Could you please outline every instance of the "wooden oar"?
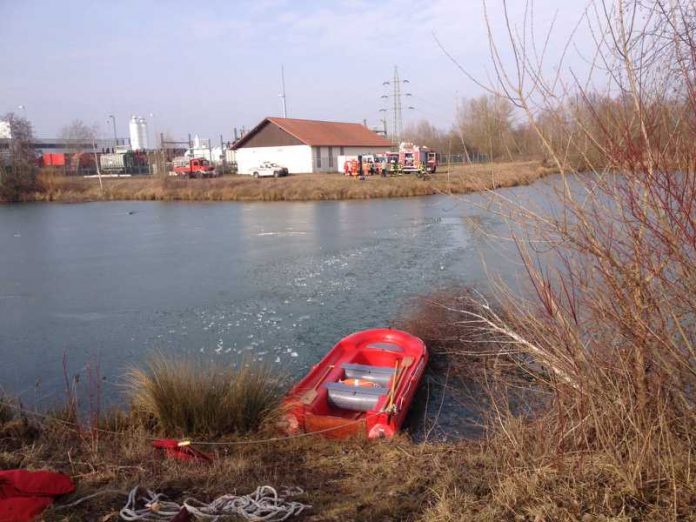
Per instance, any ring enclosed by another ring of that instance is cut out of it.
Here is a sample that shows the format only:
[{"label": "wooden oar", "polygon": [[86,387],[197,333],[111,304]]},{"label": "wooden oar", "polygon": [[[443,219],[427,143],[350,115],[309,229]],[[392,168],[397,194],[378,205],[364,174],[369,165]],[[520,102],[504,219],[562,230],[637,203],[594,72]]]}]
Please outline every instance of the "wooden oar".
[{"label": "wooden oar", "polygon": [[306,405],[310,404],[314,401],[318,394],[317,387],[322,383],[329,373],[330,371],[334,369],[335,365],[329,365],[321,376],[311,389],[307,391],[302,395],[301,402]]},{"label": "wooden oar", "polygon": [[396,383],[399,373],[399,362],[398,358],[395,362],[394,374],[392,380],[388,399],[387,403],[386,410],[390,410],[392,402],[396,387]]},{"label": "wooden oar", "polygon": [[403,358],[401,362],[401,366],[399,368],[399,360],[396,361],[395,369],[395,373],[394,377],[392,381],[392,387],[390,393],[387,410],[391,410],[394,404],[395,394],[398,387],[400,383],[401,378],[404,374],[404,370],[409,367],[413,364],[413,358],[409,356]]}]

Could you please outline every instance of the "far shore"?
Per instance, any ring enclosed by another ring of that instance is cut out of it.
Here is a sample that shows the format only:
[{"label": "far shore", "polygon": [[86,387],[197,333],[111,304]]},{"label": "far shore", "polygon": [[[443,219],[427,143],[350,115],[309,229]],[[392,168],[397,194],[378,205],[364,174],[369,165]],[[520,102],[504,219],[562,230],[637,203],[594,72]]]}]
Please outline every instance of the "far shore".
[{"label": "far shore", "polygon": [[27,194],[24,201],[76,202],[127,200],[176,201],[290,201],[337,200],[409,197],[442,194],[459,194],[527,184],[553,172],[538,161],[517,161],[467,165],[452,167],[449,171],[445,166],[427,179],[421,179],[412,174],[392,177],[369,176],[363,181],[336,173],[316,174],[297,174],[282,178],[269,178],[255,179],[249,176],[234,175],[213,179],[193,179],[159,178],[150,176],[126,178],[103,178],[101,190],[98,179],[67,176],[43,172],[39,175],[38,190]]}]

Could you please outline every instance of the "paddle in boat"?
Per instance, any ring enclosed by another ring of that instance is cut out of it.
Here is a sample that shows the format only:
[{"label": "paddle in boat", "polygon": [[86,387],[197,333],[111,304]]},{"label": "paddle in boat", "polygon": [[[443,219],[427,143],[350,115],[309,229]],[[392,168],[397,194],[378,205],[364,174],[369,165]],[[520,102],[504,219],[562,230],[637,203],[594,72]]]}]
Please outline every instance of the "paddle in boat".
[{"label": "paddle in boat", "polygon": [[383,437],[392,437],[401,427],[424,372],[428,358],[426,347],[422,340],[403,331],[383,328],[366,330],[354,333],[341,340],[327,354],[300,382],[291,389],[284,402],[285,414],[282,424],[287,433],[311,432],[320,433],[332,438],[345,438],[357,435],[364,435],[371,439]]}]

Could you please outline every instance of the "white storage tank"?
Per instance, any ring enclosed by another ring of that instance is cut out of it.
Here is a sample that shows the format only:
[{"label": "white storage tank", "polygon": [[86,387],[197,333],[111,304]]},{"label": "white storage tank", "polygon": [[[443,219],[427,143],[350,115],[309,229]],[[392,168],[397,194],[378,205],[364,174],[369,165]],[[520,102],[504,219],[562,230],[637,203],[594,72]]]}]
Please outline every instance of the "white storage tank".
[{"label": "white storage tank", "polygon": [[140,138],[141,148],[145,150],[149,150],[149,137],[146,119],[142,116],[139,120],[139,124]]},{"label": "white storage tank", "polygon": [[134,115],[132,115],[129,122],[129,134],[131,146],[134,151],[140,149],[140,144],[138,124],[138,118]]},{"label": "white storage tank", "polygon": [[132,150],[145,150],[149,149],[147,126],[145,118],[133,115],[132,114],[129,124],[129,132]]}]

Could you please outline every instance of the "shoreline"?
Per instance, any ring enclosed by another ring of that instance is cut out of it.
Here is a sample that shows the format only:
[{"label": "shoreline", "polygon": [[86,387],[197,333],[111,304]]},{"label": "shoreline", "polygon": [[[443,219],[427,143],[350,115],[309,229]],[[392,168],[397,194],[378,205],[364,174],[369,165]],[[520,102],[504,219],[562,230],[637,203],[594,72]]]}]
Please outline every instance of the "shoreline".
[{"label": "shoreline", "polygon": [[25,194],[22,202],[59,202],[72,203],[106,201],[322,201],[378,199],[427,196],[442,194],[461,194],[529,184],[556,171],[545,167],[538,161],[516,161],[501,163],[475,164],[453,167],[451,171],[440,170],[429,179],[420,179],[413,175],[384,178],[374,176],[362,181],[344,176],[338,173],[297,174],[282,178],[255,179],[248,176],[234,175],[213,179],[187,179],[143,177],[121,178],[107,178],[102,180],[104,189],[100,191],[99,180],[59,175],[44,171],[37,177],[38,190]]}]

